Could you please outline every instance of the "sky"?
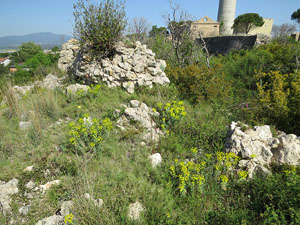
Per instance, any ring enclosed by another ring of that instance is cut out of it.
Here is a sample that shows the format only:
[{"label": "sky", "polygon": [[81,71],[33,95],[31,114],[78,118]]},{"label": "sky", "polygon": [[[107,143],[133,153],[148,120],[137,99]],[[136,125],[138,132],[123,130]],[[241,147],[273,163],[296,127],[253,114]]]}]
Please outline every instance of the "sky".
[{"label": "sky", "polygon": [[[78,0],[0,0],[0,37],[11,35],[22,35],[39,32],[52,32],[58,34],[62,34],[73,35],[73,5]],[[300,7],[300,0],[237,0],[236,16],[246,13],[257,13],[265,18],[274,18],[274,24],[291,23],[291,14]],[[145,17],[150,25],[166,26],[162,15],[170,12],[168,0],[126,0],[125,7],[126,15],[129,21],[136,17]],[[207,16],[215,20],[217,19],[219,0],[173,0],[196,19]]]}]

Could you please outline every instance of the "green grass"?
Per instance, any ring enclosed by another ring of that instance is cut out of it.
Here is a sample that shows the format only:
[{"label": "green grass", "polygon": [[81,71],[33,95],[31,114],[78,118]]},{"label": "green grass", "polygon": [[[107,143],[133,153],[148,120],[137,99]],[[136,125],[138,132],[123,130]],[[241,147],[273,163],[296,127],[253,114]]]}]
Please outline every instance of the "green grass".
[{"label": "green grass", "polygon": [[[16,102],[11,92],[2,92],[2,96],[11,95],[12,105],[0,109],[0,180],[7,181],[13,178],[19,179],[20,192],[13,197],[12,206],[18,222],[22,219],[17,212],[21,204],[31,202],[31,211],[26,217],[26,224],[34,224],[40,219],[54,215],[64,201],[72,199],[75,203],[73,212],[74,216],[74,224],[223,224],[271,224],[266,221],[296,221],[291,219],[279,220],[274,220],[274,212],[278,213],[281,209],[279,205],[260,211],[253,206],[252,198],[259,202],[258,192],[277,183],[272,180],[257,180],[261,185],[255,185],[251,183],[240,183],[235,180],[230,181],[226,190],[222,189],[219,181],[216,177],[213,163],[206,166],[206,180],[201,191],[192,191],[186,195],[181,195],[170,175],[170,167],[176,159],[184,160],[193,158],[189,149],[196,147],[201,150],[200,159],[207,153],[213,154],[223,149],[229,123],[236,118],[224,105],[204,102],[194,105],[184,101],[187,114],[179,123],[174,126],[170,135],[161,138],[157,145],[142,146],[136,132],[122,132],[115,127],[107,133],[99,151],[78,155],[70,151],[71,146],[68,142],[68,122],[50,127],[60,119],[65,120],[69,118],[76,120],[86,113],[90,114],[92,118],[102,119],[109,116],[115,126],[117,118],[114,117],[114,110],[134,99],[144,102],[150,107],[156,107],[157,103],[165,103],[178,100],[178,92],[175,86],[171,85],[166,87],[156,86],[152,89],[140,88],[132,95],[127,94],[124,90],[117,88],[110,89],[102,84],[99,93],[94,97],[71,97],[66,95],[63,89],[51,90],[36,89]],[[54,187],[44,195],[37,195],[31,200],[25,197],[25,184],[31,180],[40,185],[56,179],[62,180],[61,185]],[[142,203],[145,209],[139,221],[130,221],[127,216],[129,204],[138,201]],[[154,151],[161,153],[163,160],[162,165],[153,169],[147,157]],[[100,198],[104,200],[103,207],[99,209],[82,197],[87,192],[96,199]],[[19,122],[25,120],[31,120],[33,125],[32,129],[25,131],[19,130]],[[30,173],[23,172],[23,169],[33,164],[36,168]],[[0,215],[0,224],[7,224],[9,219]],[[295,203],[296,199],[293,203],[293,210],[299,210]],[[271,194],[280,199],[280,194],[276,192]],[[251,192],[251,187],[255,188],[255,193]],[[287,180],[286,189],[291,181]],[[292,181],[297,183],[300,179],[296,179]]]}]

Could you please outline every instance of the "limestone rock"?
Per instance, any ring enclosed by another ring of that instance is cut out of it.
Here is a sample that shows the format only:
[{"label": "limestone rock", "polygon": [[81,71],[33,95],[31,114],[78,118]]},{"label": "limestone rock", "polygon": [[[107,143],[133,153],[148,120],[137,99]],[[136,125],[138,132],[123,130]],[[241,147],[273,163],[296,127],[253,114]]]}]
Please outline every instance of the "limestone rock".
[{"label": "limestone rock", "polygon": [[20,207],[18,210],[20,214],[26,216],[29,212],[31,206],[30,205],[27,205]]},{"label": "limestone rock", "polygon": [[9,214],[11,211],[10,203],[11,201],[11,195],[16,194],[19,192],[18,185],[18,181],[17,179],[13,179],[6,183],[0,183],[0,211],[3,211],[4,214]]},{"label": "limestone rock", "polygon": [[75,84],[70,85],[66,88],[67,94],[71,94],[72,95],[76,94],[77,91],[82,90],[86,92],[88,91],[90,87],[86,85],[82,85],[77,83]]},{"label": "limestone rock", "polygon": [[32,122],[30,121],[20,121],[19,124],[20,129],[23,130],[27,130],[32,127]]},{"label": "limestone rock", "polygon": [[61,86],[60,80],[57,76],[50,74],[48,74],[42,82],[41,86],[44,88],[52,90]]},{"label": "limestone rock", "polygon": [[229,133],[229,137],[225,144],[227,152],[232,152],[241,157],[240,167],[248,170],[250,179],[253,175],[258,173],[263,174],[270,174],[268,168],[271,163],[294,165],[300,165],[300,139],[295,135],[291,134],[287,135],[283,132],[277,137],[273,137],[270,127],[266,125],[262,126],[256,126],[252,129],[247,126],[240,123],[232,122]]},{"label": "limestone rock", "polygon": [[92,196],[91,197],[89,193],[85,193],[84,195],[84,199],[85,198],[88,200],[93,202],[95,206],[101,208],[103,204],[103,200],[101,199],[94,199]]},{"label": "limestone rock", "polygon": [[158,116],[157,113],[152,112],[152,109],[148,107],[145,103],[140,102],[137,100],[131,100],[128,106],[125,106],[124,114],[119,118],[117,122],[117,126],[122,130],[129,128],[133,128],[130,122],[134,122],[138,124],[142,127],[144,131],[143,132],[141,136],[142,139],[146,142],[152,141],[157,142],[162,134],[161,130],[159,129],[154,121],[151,117],[152,116]]},{"label": "limestone rock", "polygon": [[35,184],[33,181],[29,181],[25,186],[26,188],[30,190],[34,189],[36,185]]},{"label": "limestone rock", "polygon": [[57,215],[53,215],[53,216],[48,217],[38,221],[36,224],[37,225],[63,225],[64,223],[64,217],[62,216]]},{"label": "limestone rock", "polygon": [[74,202],[72,201],[67,201],[63,202],[61,207],[61,211],[60,211],[62,216],[65,216],[70,214],[73,206],[74,204]]},{"label": "limestone rock", "polygon": [[160,164],[162,163],[162,158],[160,154],[158,153],[156,153],[148,157],[150,160],[153,168],[154,168]]},{"label": "limestone rock", "polygon": [[139,220],[140,218],[141,213],[144,211],[143,205],[141,203],[137,202],[130,204],[129,207],[128,217],[132,220]]},{"label": "limestone rock", "polygon": [[120,42],[116,45],[116,55],[111,59],[107,58],[100,61],[92,60],[88,55],[88,51],[85,47],[79,50],[79,44],[72,40],[63,45],[59,61],[59,68],[83,80],[83,82],[92,82],[97,83],[100,81],[106,82],[109,87],[113,87],[120,86],[127,90],[128,93],[134,93],[134,89],[137,85],[142,86],[147,86],[151,88],[154,84],[167,85],[165,84],[171,83],[164,72],[166,65],[166,61],[155,59],[155,55],[151,49],[147,49],[146,45],[141,45],[137,41],[134,48],[129,48],[125,47],[124,43]]},{"label": "limestone rock", "polygon": [[34,168],[33,164],[32,166],[29,166],[24,169],[23,172],[32,172]]},{"label": "limestone rock", "polygon": [[53,181],[45,183],[47,184],[41,185],[40,184],[40,189],[44,192],[48,191],[51,187],[55,185],[58,185],[62,182],[59,180],[55,180]]}]

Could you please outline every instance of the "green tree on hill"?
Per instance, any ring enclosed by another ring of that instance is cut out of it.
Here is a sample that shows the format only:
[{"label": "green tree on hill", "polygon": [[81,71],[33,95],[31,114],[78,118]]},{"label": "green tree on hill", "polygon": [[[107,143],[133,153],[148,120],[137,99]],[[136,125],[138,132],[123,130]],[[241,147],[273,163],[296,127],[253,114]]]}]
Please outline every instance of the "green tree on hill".
[{"label": "green tree on hill", "polygon": [[240,26],[247,35],[251,29],[255,27],[260,27],[264,25],[264,21],[263,18],[256,13],[247,13],[239,16],[234,20],[233,29],[240,28]]},{"label": "green tree on hill", "polygon": [[42,53],[43,51],[43,50],[40,46],[35,44],[36,43],[30,42],[26,42],[28,43],[24,43],[20,46],[19,47],[19,52],[18,50],[16,61],[19,62],[23,62],[29,59],[39,53]]},{"label": "green tree on hill", "polygon": [[299,23],[300,25],[300,8],[294,12],[293,13],[291,16],[292,21],[293,20],[296,20],[298,24]]}]

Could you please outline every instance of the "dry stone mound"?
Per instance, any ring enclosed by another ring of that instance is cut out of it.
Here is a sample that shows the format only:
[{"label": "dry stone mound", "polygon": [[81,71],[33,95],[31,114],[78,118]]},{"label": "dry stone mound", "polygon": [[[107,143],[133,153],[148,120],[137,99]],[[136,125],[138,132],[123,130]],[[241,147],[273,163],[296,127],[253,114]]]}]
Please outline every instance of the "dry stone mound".
[{"label": "dry stone mound", "polygon": [[241,157],[241,160],[239,164],[240,167],[248,170],[250,179],[256,173],[270,174],[269,167],[271,163],[294,165],[300,165],[300,138],[292,134],[286,134],[282,132],[276,137],[273,136],[270,127],[266,125],[262,126],[256,126],[252,129],[248,127],[248,126],[238,122],[232,122],[229,133],[229,137],[226,143],[226,152],[232,152]]},{"label": "dry stone mound", "polygon": [[120,86],[126,89],[129,93],[133,93],[136,86],[146,86],[151,87],[155,84],[165,85],[170,82],[164,71],[167,63],[163,60],[156,60],[153,52],[144,45],[139,42],[135,42],[135,47],[131,48],[125,46],[124,42],[119,42],[116,47],[116,55],[111,59],[107,58],[100,61],[92,60],[87,51],[83,49],[79,50],[78,42],[72,40],[63,45],[58,65],[60,69],[64,70],[88,83],[97,83],[102,80],[104,82],[110,87]]}]

